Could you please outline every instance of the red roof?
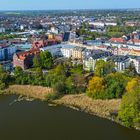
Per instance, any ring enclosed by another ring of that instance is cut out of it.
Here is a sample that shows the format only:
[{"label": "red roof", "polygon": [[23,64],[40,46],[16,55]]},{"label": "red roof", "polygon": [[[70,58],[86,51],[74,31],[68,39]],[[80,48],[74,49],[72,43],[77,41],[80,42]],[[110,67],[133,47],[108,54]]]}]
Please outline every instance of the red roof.
[{"label": "red roof", "polygon": [[112,42],[125,43],[127,42],[122,38],[112,38],[108,41]]},{"label": "red roof", "polygon": [[33,49],[28,51],[17,53],[17,57],[21,60],[25,60],[26,57],[30,55],[33,55],[41,53],[39,52],[41,51],[37,49]]},{"label": "red roof", "polygon": [[139,43],[140,43],[140,40],[138,39],[131,39],[127,42]]}]

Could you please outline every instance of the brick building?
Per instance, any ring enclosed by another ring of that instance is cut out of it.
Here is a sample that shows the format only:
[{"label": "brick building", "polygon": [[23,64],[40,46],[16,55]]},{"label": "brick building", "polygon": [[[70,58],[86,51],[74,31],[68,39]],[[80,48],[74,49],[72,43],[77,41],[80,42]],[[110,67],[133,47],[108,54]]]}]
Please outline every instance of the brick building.
[{"label": "brick building", "polygon": [[25,52],[22,52],[14,54],[13,59],[13,66],[15,67],[19,66],[20,67],[24,70],[30,68],[33,64],[33,59],[35,55],[38,56],[39,56],[40,52],[41,51],[37,49],[33,49]]}]

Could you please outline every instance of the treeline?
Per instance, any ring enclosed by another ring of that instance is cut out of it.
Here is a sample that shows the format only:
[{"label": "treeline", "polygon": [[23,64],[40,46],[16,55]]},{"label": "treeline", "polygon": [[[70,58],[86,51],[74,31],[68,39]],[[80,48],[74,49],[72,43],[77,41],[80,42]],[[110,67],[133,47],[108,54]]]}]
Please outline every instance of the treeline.
[{"label": "treeline", "polygon": [[84,40],[93,40],[97,38],[103,37],[105,38],[118,37],[122,37],[122,36],[133,32],[134,31],[139,30],[140,28],[139,26],[133,26],[135,27],[127,26],[123,26],[119,25],[115,26],[109,26],[105,27],[105,29],[101,29],[106,31],[104,32],[100,32],[102,33],[96,32],[92,32],[91,30],[93,27],[91,25],[83,23],[83,24],[80,29],[77,30],[77,34],[79,35],[83,35],[84,36]]}]

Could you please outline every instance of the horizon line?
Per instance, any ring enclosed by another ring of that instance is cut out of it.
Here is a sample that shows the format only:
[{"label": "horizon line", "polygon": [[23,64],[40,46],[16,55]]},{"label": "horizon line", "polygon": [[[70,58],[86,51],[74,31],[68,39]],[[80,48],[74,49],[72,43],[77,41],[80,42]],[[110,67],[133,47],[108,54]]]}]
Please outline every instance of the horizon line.
[{"label": "horizon line", "polygon": [[76,11],[81,10],[94,10],[92,11],[97,10],[140,10],[140,8],[93,8],[95,9],[87,8],[83,8],[75,9],[69,8],[71,9],[65,8],[67,9],[21,9],[23,10],[17,9],[7,9],[3,10],[5,9],[1,10],[0,8],[0,11],[5,11],[3,12],[8,11],[65,11],[70,10],[68,11],[78,10]]}]

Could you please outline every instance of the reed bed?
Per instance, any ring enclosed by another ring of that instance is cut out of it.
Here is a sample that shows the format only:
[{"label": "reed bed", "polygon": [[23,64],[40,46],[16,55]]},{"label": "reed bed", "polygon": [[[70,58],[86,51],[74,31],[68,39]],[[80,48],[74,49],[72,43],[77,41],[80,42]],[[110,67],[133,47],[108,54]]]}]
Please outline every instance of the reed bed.
[{"label": "reed bed", "polygon": [[88,97],[84,94],[79,94],[81,95],[66,95],[63,97],[57,100],[55,100],[55,103],[62,104],[72,108],[78,109],[89,113],[92,114],[105,118],[111,119],[111,113],[113,112],[117,112],[120,106],[121,101],[120,99],[106,100],[93,100],[93,99]]},{"label": "reed bed", "polygon": [[7,90],[6,88],[6,93],[23,95],[24,96],[32,97],[38,99],[45,100],[46,96],[54,91],[50,88],[39,86],[24,85],[11,85]]}]

